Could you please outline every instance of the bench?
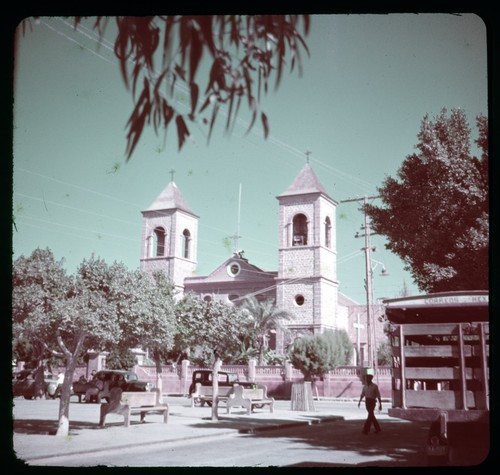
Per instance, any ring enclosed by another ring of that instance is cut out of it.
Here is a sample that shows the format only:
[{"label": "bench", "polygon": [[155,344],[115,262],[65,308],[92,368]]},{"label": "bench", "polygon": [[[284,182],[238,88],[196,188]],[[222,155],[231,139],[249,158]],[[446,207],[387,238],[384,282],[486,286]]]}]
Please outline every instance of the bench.
[{"label": "bench", "polygon": [[144,422],[145,417],[148,412],[163,413],[164,423],[167,423],[169,407],[167,403],[161,403],[160,398],[160,390],[156,388],[149,392],[127,392],[118,387],[113,387],[110,392],[110,403],[101,403],[100,410],[100,416],[99,425],[104,428],[106,415],[111,413],[115,413],[124,416],[124,423],[125,427],[129,427],[130,423],[130,416],[133,414],[140,414],[140,421]]},{"label": "bench", "polygon": [[[213,401],[213,386],[204,386],[200,383],[196,383],[194,392],[191,395],[191,407],[194,407],[195,402],[199,402],[203,406],[205,402],[209,405],[211,405]],[[232,386],[218,386],[218,402],[227,400],[229,394],[232,389]]]},{"label": "bench", "polygon": [[83,398],[85,397],[87,388],[88,388],[88,383],[86,382],[74,381],[72,384],[72,392],[70,396],[74,396],[78,397],[78,402],[81,403]]},{"label": "bench", "polygon": [[269,404],[271,414],[274,410],[274,398],[267,396],[267,387],[263,385],[258,385],[254,388],[245,388],[239,385],[235,385],[232,390],[231,393],[227,399],[227,413],[230,413],[232,407],[243,407],[247,409],[247,414],[251,414],[255,406],[259,408]]}]

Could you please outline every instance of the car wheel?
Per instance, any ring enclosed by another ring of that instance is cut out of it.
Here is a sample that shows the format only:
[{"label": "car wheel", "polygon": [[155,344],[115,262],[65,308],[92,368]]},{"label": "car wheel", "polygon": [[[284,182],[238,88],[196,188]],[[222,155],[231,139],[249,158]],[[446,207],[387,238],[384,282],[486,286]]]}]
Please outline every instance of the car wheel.
[{"label": "car wheel", "polygon": [[256,408],[260,408],[259,409],[264,407],[264,404],[256,404],[254,405]]}]

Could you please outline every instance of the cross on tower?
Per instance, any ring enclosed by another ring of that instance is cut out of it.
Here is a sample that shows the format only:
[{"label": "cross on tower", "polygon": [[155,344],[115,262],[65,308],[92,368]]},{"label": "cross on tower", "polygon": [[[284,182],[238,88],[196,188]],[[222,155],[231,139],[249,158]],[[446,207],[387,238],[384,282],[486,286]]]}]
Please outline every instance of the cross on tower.
[{"label": "cross on tower", "polygon": [[308,150],[305,151],[305,152],[307,163],[309,163],[309,156],[310,156],[312,152]]},{"label": "cross on tower", "polygon": [[169,173],[171,174],[171,179],[172,183],[174,181],[174,177],[175,171],[174,169],[171,169]]},{"label": "cross on tower", "polygon": [[233,241],[233,250],[235,254],[239,249],[239,239],[243,237],[236,233],[233,235],[228,237]]}]

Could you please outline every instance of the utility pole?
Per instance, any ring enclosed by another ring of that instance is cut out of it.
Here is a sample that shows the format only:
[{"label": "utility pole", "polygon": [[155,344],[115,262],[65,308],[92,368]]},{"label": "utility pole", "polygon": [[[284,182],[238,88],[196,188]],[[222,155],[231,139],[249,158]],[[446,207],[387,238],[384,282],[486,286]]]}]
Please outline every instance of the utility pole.
[{"label": "utility pole", "polygon": [[[365,271],[366,275],[365,279],[367,323],[367,358],[368,366],[375,369],[376,361],[374,343],[375,345],[374,336],[375,338],[373,315],[373,306],[372,275],[371,255],[372,247],[370,241],[371,231],[369,218],[365,210],[363,208],[364,218],[363,228],[365,233],[363,234],[356,233],[355,237],[364,237],[365,239],[364,248],[361,249],[365,251]],[[356,202],[363,201],[364,206],[368,205],[368,200],[378,198],[380,196],[365,196],[362,198],[349,199],[341,201],[341,203],[350,202]]]},{"label": "utility pole", "polygon": [[356,353],[357,351],[356,363],[357,367],[362,365],[361,351],[360,344],[360,329],[365,327],[360,322],[360,315],[358,312],[356,315],[356,321],[353,325],[356,330]]}]

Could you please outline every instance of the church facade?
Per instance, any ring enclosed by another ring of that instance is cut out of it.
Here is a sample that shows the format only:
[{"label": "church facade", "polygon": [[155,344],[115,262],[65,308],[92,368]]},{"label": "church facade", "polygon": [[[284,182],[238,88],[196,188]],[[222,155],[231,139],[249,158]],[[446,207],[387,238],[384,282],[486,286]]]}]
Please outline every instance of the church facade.
[{"label": "church facade", "polygon": [[[278,231],[279,235],[279,258],[277,270],[270,271],[261,269],[249,262],[242,251],[237,251],[207,276],[196,276],[198,227],[199,218],[190,208],[175,183],[171,181],[149,208],[143,211],[141,264],[140,269],[147,272],[162,270],[169,276],[179,293],[192,292],[207,301],[216,300],[239,305],[244,303],[246,297],[252,295],[260,300],[273,299],[279,308],[294,316],[286,325],[293,335],[319,334],[329,329],[343,328],[351,333],[349,318],[353,315],[349,308],[359,305],[339,292],[337,276],[336,223],[336,208],[338,203],[329,196],[308,162],[300,171],[288,189],[277,196],[279,211]],[[285,343],[278,334],[276,344],[278,351],[282,350]]]}]

